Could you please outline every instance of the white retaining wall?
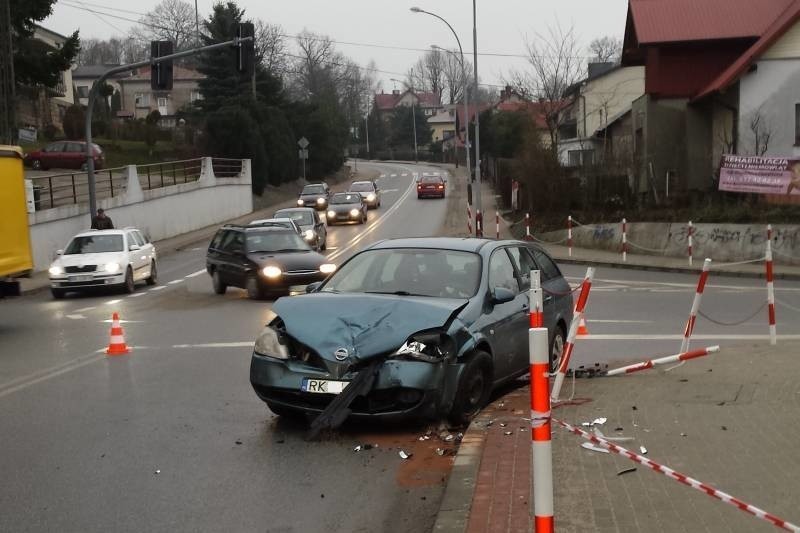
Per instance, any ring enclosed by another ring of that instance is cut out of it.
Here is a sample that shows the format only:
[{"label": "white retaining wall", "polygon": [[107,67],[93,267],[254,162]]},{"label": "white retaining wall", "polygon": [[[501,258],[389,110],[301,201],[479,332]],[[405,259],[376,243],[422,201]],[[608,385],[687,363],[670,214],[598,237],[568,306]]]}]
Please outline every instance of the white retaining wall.
[{"label": "white retaining wall", "polygon": [[[204,158],[199,181],[142,191],[135,166],[129,166],[125,193],[117,197],[98,199],[98,208],[103,208],[117,229],[132,226],[139,228],[155,241],[186,233],[250,213],[253,209],[251,184],[252,178],[250,160],[243,160],[241,174],[232,178],[217,178],[214,174],[210,158]],[[35,270],[39,271],[48,269],[56,249],[62,249],[72,236],[89,228],[91,220],[85,203],[38,211],[28,215]]]}]

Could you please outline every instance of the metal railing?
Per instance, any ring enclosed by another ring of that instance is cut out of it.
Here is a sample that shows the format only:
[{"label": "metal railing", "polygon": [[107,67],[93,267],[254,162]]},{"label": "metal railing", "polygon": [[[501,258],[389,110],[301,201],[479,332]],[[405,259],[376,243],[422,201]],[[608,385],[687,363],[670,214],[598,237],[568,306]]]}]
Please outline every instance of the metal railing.
[{"label": "metal railing", "polygon": [[143,165],[138,165],[137,170],[140,184],[143,190],[148,190],[197,181],[202,171],[202,158]]},{"label": "metal railing", "polygon": [[239,159],[221,158],[216,158],[212,158],[212,166],[214,174],[217,178],[231,178],[236,177],[242,172],[243,166],[243,160]]}]

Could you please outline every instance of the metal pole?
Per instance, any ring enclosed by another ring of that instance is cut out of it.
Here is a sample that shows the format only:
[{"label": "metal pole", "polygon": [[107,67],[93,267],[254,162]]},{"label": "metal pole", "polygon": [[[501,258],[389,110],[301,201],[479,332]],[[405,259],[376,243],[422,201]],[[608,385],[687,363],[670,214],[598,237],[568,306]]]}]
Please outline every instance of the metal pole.
[{"label": "metal pole", "polygon": [[[14,144],[16,137],[15,129],[16,123],[16,102],[15,91],[16,87],[13,54],[13,45],[11,27],[11,0],[4,0],[4,4],[0,9],[0,39],[4,40],[0,46],[0,53],[2,57],[0,61],[0,94],[3,98],[2,105],[2,124],[0,124],[0,142]],[[1,66],[6,63],[5,69]]]},{"label": "metal pole", "polygon": [[416,120],[415,105],[412,99],[412,121],[413,127],[414,143],[415,163],[418,163],[417,134],[416,129]]},{"label": "metal pole", "polygon": [[94,161],[92,147],[92,132],[91,127],[93,110],[100,88],[111,75],[125,72],[171,60],[194,55],[199,53],[236,45],[243,41],[248,41],[254,39],[251,37],[240,38],[224,42],[184,51],[165,56],[120,66],[112,68],[103,73],[93,85],[89,94],[85,123],[87,177],[88,183],[90,216],[93,216],[97,209]]},{"label": "metal pole", "polygon": [[477,40],[476,17],[476,0],[473,0],[473,38],[474,88],[476,109],[475,118],[475,156],[476,160],[475,169],[475,187],[473,193],[477,210],[482,210],[481,191],[481,171],[480,148],[480,122],[479,118],[480,110],[478,104],[479,99],[478,76],[478,63]]},{"label": "metal pole", "polygon": [[196,30],[196,36],[197,42],[199,45],[200,41],[199,20],[198,2],[195,0],[195,8]]}]

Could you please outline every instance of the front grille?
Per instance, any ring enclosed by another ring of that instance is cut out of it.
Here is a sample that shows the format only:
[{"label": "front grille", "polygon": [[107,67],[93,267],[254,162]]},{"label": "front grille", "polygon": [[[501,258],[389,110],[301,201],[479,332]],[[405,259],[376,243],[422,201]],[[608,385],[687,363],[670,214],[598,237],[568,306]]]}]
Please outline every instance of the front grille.
[{"label": "front grille", "polygon": [[290,275],[312,275],[317,274],[320,272],[316,270],[292,270],[290,271],[286,271],[285,274]]},{"label": "front grille", "polygon": [[[415,389],[400,387],[390,389],[374,390],[363,396],[357,396],[349,406],[353,413],[365,415],[387,413],[401,411],[406,411],[419,405],[424,398],[422,391]],[[317,394],[272,387],[257,385],[253,385],[263,397],[297,407],[311,409],[324,410],[336,395],[330,394]]]},{"label": "front grille", "polygon": [[80,273],[95,272],[98,265],[86,265],[84,266],[69,266],[65,267],[65,273]]}]

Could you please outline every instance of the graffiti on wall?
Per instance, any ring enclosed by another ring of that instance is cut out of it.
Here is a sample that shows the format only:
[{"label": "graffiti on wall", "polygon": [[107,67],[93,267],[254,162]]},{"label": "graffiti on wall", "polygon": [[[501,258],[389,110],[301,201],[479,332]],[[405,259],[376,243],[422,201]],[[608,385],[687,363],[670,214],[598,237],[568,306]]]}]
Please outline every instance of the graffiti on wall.
[{"label": "graffiti on wall", "polygon": [[[712,243],[717,244],[737,244],[747,246],[756,246],[764,244],[767,237],[765,228],[758,228],[748,227],[734,229],[724,226],[693,227],[693,239],[696,244]],[[790,229],[777,229],[773,229],[773,248],[790,250],[796,248],[800,242],[800,228]],[[688,225],[682,225],[677,228],[673,226],[670,236],[671,240],[678,244],[684,244],[688,242],[689,229]]]}]

